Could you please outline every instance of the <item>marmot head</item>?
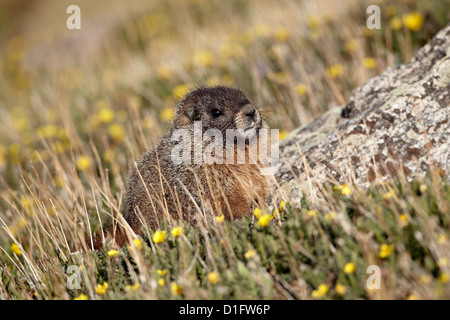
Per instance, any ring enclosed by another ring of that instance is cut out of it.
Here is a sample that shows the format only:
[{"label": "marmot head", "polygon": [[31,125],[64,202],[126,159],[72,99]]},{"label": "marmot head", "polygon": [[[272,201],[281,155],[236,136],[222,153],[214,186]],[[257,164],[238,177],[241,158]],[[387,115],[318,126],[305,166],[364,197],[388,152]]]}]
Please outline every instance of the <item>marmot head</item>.
[{"label": "marmot head", "polygon": [[196,121],[201,121],[203,130],[214,129],[220,130],[225,138],[227,129],[241,129],[245,132],[250,131],[256,132],[262,127],[263,119],[260,110],[255,105],[251,103],[247,97],[241,90],[222,86],[217,86],[213,87],[200,87],[191,91],[177,104],[174,122],[174,128],[188,127]]}]

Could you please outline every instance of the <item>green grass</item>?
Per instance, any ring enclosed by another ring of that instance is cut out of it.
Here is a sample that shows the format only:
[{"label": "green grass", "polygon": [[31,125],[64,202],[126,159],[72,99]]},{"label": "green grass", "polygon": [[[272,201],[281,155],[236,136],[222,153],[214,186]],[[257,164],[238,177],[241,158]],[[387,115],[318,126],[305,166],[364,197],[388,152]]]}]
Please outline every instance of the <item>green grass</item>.
[{"label": "green grass", "polygon": [[[85,247],[84,236],[99,229],[118,216],[126,178],[134,160],[169,129],[174,103],[192,85],[220,83],[240,87],[258,104],[262,106],[272,127],[281,129],[282,134],[307,123],[333,106],[345,104],[352,90],[388,67],[408,61],[448,20],[447,1],[385,1],[381,3],[382,30],[370,31],[365,27],[366,1],[285,1],[282,6],[273,1],[134,1],[132,9],[121,2],[79,0],[82,11],[82,31],[68,31],[64,26],[66,4],[60,1],[44,1],[32,8],[32,19],[26,11],[28,3],[0,7],[0,35],[0,247],[0,299],[71,299],[85,293],[90,298],[185,298],[189,299],[260,298],[394,298],[449,298],[448,271],[449,190],[446,178],[434,170],[426,180],[409,183],[401,180],[391,185],[373,185],[367,192],[351,185],[351,194],[344,196],[332,186],[318,186],[318,197],[303,199],[302,210],[289,207],[264,229],[251,219],[220,223],[212,221],[201,229],[184,226],[184,235],[175,239],[169,234],[174,226],[167,222],[167,241],[153,245],[151,232],[143,235],[143,249],[130,253],[126,247],[113,259],[106,254],[108,250],[71,255],[70,249]],[[382,267],[383,288],[372,293],[366,290],[366,267],[373,264]],[[65,266],[82,266],[82,290],[68,290]],[[418,31],[403,22],[398,29],[390,24],[395,17],[401,21],[415,11],[424,19]],[[381,244],[388,244],[395,250],[385,258],[379,258]],[[342,269],[348,262],[356,265],[355,274],[345,274]],[[108,283],[106,295],[98,295],[94,289],[104,282]],[[182,288],[182,295],[171,293],[172,281]],[[334,291],[336,284],[344,286],[347,292],[340,295]],[[212,272],[217,273],[217,282],[213,285],[207,276]],[[140,284],[137,290],[126,291],[126,285]],[[13,254],[13,244],[18,245],[21,255]],[[289,201],[275,191],[274,199]],[[162,278],[156,271],[168,269]],[[336,218],[330,221],[330,212],[336,212]],[[164,279],[165,286],[158,285],[159,277]]]},{"label": "green grass", "polygon": [[[289,204],[265,227],[261,227],[255,219],[246,218],[232,223],[212,221],[200,229],[183,225],[184,232],[177,238],[170,234],[174,226],[166,225],[160,230],[166,230],[166,239],[159,243],[152,242],[153,232],[145,231],[142,235],[142,249],[123,247],[115,258],[108,255],[109,245],[99,252],[88,252],[71,255],[66,248],[55,249],[53,245],[44,243],[38,248],[29,247],[32,237],[45,238],[41,233],[22,238],[23,255],[15,255],[7,248],[8,259],[5,266],[0,269],[3,298],[24,299],[68,299],[84,294],[91,299],[130,299],[139,298],[162,299],[308,299],[314,297],[322,299],[361,299],[374,298],[403,299],[415,297],[424,299],[449,298],[448,271],[450,224],[450,189],[446,178],[438,176],[432,180],[428,178],[421,182],[385,184],[371,187],[368,191],[351,188],[351,195],[343,195],[339,188],[325,187],[319,197],[325,205],[315,207],[305,201],[300,209],[292,209]],[[369,274],[365,273],[369,265],[378,265],[382,271],[380,290],[367,290],[366,283]],[[81,268],[81,289],[70,290],[65,287],[69,275],[64,272],[70,264]],[[105,295],[96,294],[94,287],[105,282],[109,285]],[[330,290],[318,297],[311,293],[324,283]],[[353,273],[345,273],[344,266],[349,263],[356,265]],[[387,250],[384,255],[380,252],[381,245],[388,245],[393,251]],[[183,293],[174,293],[172,286],[175,282]],[[335,291],[336,285],[345,286],[345,293]],[[214,271],[217,275],[217,282],[207,276]],[[157,270],[168,270],[164,275],[159,275]],[[158,284],[158,279],[164,279],[164,285]],[[127,289],[137,283],[138,287]]]}]

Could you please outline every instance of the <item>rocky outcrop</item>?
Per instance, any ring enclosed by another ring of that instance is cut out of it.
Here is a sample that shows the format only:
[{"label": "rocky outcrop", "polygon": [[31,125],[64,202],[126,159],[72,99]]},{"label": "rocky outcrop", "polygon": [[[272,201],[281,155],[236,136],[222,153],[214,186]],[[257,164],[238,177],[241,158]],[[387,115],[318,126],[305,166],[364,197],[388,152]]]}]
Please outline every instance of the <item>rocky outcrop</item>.
[{"label": "rocky outcrop", "polygon": [[449,117],[450,111],[450,23],[421,49],[409,63],[393,68],[389,68],[381,75],[372,79],[354,91],[345,108],[334,108],[311,123],[290,133],[281,143],[282,163],[276,177],[281,186],[290,196],[298,199],[303,185],[329,182],[334,184],[353,183],[366,187],[371,183],[392,178],[404,173],[408,180],[424,175],[432,167],[438,167],[449,173],[450,149],[449,143],[450,129]]}]

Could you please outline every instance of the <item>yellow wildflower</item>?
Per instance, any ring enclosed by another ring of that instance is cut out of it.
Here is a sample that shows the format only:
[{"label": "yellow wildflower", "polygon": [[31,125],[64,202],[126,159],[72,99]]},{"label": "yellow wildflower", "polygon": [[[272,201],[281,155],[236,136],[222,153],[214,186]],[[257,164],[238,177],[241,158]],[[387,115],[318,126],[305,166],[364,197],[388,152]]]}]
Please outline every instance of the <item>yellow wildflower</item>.
[{"label": "yellow wildflower", "polygon": [[257,222],[259,226],[264,227],[266,227],[269,223],[271,220],[271,218],[269,214],[263,214],[265,215],[261,215]]},{"label": "yellow wildflower", "polygon": [[169,107],[162,109],[160,112],[160,116],[163,121],[167,122],[173,120],[174,116],[174,112],[173,108],[170,108]]},{"label": "yellow wildflower", "polygon": [[280,203],[279,208],[280,211],[284,211],[286,208],[286,202],[282,200]]},{"label": "yellow wildflower", "polygon": [[170,67],[164,65],[157,68],[157,73],[160,78],[165,80],[169,79],[172,73],[172,71]]},{"label": "yellow wildflower", "polygon": [[313,30],[316,31],[319,27],[320,23],[320,19],[315,15],[311,15],[308,19],[307,22],[308,26]]},{"label": "yellow wildflower", "polygon": [[152,239],[154,243],[161,243],[165,241],[166,235],[166,231],[161,231],[159,230],[155,232]]},{"label": "yellow wildflower", "polygon": [[329,287],[325,284],[320,284],[317,290],[313,290],[312,293],[312,297],[315,298],[320,298],[325,297],[329,290]]},{"label": "yellow wildflower", "polygon": [[271,26],[265,23],[261,23],[252,27],[250,31],[250,36],[256,38],[261,37],[265,37],[269,35],[271,30]]},{"label": "yellow wildflower", "polygon": [[428,186],[425,184],[421,184],[419,188],[420,192],[422,193],[426,193],[428,189]]},{"label": "yellow wildflower", "polygon": [[438,266],[442,268],[447,266],[448,264],[448,259],[444,257],[444,258],[439,259],[437,262]]},{"label": "yellow wildflower", "polygon": [[346,53],[350,53],[354,52],[357,48],[357,41],[355,39],[351,39],[347,41],[344,46],[344,50]]},{"label": "yellow wildflower", "polygon": [[133,240],[133,245],[139,250],[143,249],[142,248],[142,244],[140,240],[136,238],[134,239]]},{"label": "yellow wildflower", "polygon": [[309,217],[313,217],[317,215],[317,210],[309,210],[308,209],[307,214]]},{"label": "yellow wildflower", "polygon": [[407,14],[403,16],[403,22],[406,27],[412,31],[416,32],[420,30],[422,27],[424,20],[422,14],[416,11]]},{"label": "yellow wildflower", "polygon": [[186,84],[182,84],[177,86],[176,86],[173,91],[173,95],[176,99],[180,99],[184,97],[189,91],[191,87],[191,86]]},{"label": "yellow wildflower", "polygon": [[83,155],[81,157],[80,155],[76,161],[76,166],[78,170],[83,171],[84,171],[90,168],[92,164],[92,160],[87,156]]},{"label": "yellow wildflower", "polygon": [[390,199],[395,196],[395,191],[392,189],[390,189],[390,190],[382,195],[383,199]]},{"label": "yellow wildflower", "polygon": [[171,232],[172,236],[176,238],[180,236],[183,232],[183,227],[181,226],[177,227],[174,227]]},{"label": "yellow wildflower", "polygon": [[109,250],[107,253],[109,257],[113,258],[118,256],[119,255],[119,251],[117,250]]},{"label": "yellow wildflower", "polygon": [[277,41],[281,42],[285,42],[289,37],[289,32],[286,28],[282,27],[275,30],[274,36]]},{"label": "yellow wildflower", "polygon": [[419,279],[421,283],[426,284],[430,283],[432,280],[432,276],[428,275],[421,275]]},{"label": "yellow wildflower", "polygon": [[394,248],[393,247],[392,245],[384,244],[383,243],[380,247],[379,253],[379,257],[384,259],[391,255],[391,252],[392,254]]},{"label": "yellow wildflower", "polygon": [[325,214],[325,219],[329,221],[334,221],[336,219],[337,215],[338,214],[334,211],[330,211],[330,212]]},{"label": "yellow wildflower", "polygon": [[194,58],[194,62],[196,65],[203,66],[208,67],[206,66],[211,66],[213,63],[213,55],[211,52],[207,51],[205,51],[198,53]]},{"label": "yellow wildflower", "polygon": [[409,222],[409,219],[407,215],[405,214],[401,214],[399,218],[399,223],[401,228],[403,228],[407,226]]},{"label": "yellow wildflower", "polygon": [[327,76],[333,79],[338,77],[342,75],[343,71],[343,66],[340,64],[336,64],[327,68],[326,71]]},{"label": "yellow wildflower", "polygon": [[59,129],[57,126],[53,125],[47,125],[37,129],[38,134],[42,135],[45,138],[52,138],[57,136],[59,131]]},{"label": "yellow wildflower", "polygon": [[223,44],[220,48],[220,53],[223,58],[235,58],[243,56],[245,53],[245,51],[242,46],[241,46],[237,44],[231,44],[225,43],[227,44]]},{"label": "yellow wildflower", "polygon": [[100,109],[97,115],[98,118],[100,122],[104,123],[108,123],[112,121],[114,118],[114,111],[111,109],[107,107],[104,107]]},{"label": "yellow wildflower", "polygon": [[254,215],[258,220],[262,214],[262,210],[259,208],[255,208],[254,211]]},{"label": "yellow wildflower", "polygon": [[234,80],[232,76],[230,74],[226,74],[222,76],[222,80],[221,82],[226,85],[229,85],[230,86],[234,84]]},{"label": "yellow wildflower", "polygon": [[159,270],[158,268],[157,272],[159,276],[163,276],[169,271],[167,269]]},{"label": "yellow wildflower", "polygon": [[[33,209],[33,200],[30,196],[26,195],[25,195],[21,197],[20,202],[22,207],[26,210],[28,210],[28,211]],[[22,223],[22,220],[21,221]]]},{"label": "yellow wildflower", "polygon": [[161,287],[165,286],[165,280],[161,278],[159,279],[158,280],[158,285],[162,286]]},{"label": "yellow wildflower", "polygon": [[351,195],[352,192],[350,187],[345,184],[343,186],[342,184],[341,194],[344,195]]},{"label": "yellow wildflower", "polygon": [[417,296],[413,294],[410,295],[405,299],[410,300],[418,300]]},{"label": "yellow wildflower", "polygon": [[22,118],[18,118],[14,119],[13,123],[16,129],[20,132],[25,131],[28,127],[28,119],[24,117],[20,117]]},{"label": "yellow wildflower", "polygon": [[223,223],[224,221],[224,217],[225,219],[224,215],[220,215],[222,216],[216,216],[216,221],[220,223]]},{"label": "yellow wildflower", "polygon": [[363,60],[363,66],[367,69],[372,69],[376,68],[377,64],[376,59],[375,59],[371,57],[365,57]]},{"label": "yellow wildflower", "polygon": [[21,251],[18,246],[14,243],[11,246],[11,250],[17,255],[19,256],[22,255]]},{"label": "yellow wildflower", "polygon": [[96,293],[100,295],[104,295],[106,292],[108,288],[108,286],[107,282],[103,282],[103,284],[98,284],[96,288],[95,289]]},{"label": "yellow wildflower", "polygon": [[136,291],[138,290],[140,286],[139,283],[136,283],[132,285],[127,285],[126,287],[126,291],[131,291],[129,290]]},{"label": "yellow wildflower", "polygon": [[445,244],[447,241],[447,237],[446,235],[442,233],[442,234],[439,235],[437,240],[439,244]]},{"label": "yellow wildflower", "polygon": [[279,209],[275,209],[272,214],[271,216],[271,220],[272,219],[279,215]]},{"label": "yellow wildflower", "polygon": [[345,273],[350,274],[354,274],[356,269],[356,267],[355,263],[346,263],[343,269]]},{"label": "yellow wildflower", "polygon": [[248,250],[244,255],[246,259],[250,259],[254,257],[256,254],[257,253],[256,250]]},{"label": "yellow wildflower", "polygon": [[84,294],[80,294],[79,296],[74,298],[73,300],[88,300],[88,296]]},{"label": "yellow wildflower", "polygon": [[279,141],[283,140],[287,135],[287,132],[283,130],[280,130],[279,133]]},{"label": "yellow wildflower", "polygon": [[443,273],[439,276],[439,282],[441,282],[443,284],[447,283],[449,280],[449,274],[445,272]]},{"label": "yellow wildflower", "polygon": [[109,135],[117,142],[121,142],[124,139],[125,135],[125,130],[121,124],[116,123],[109,125],[108,131]]},{"label": "yellow wildflower", "polygon": [[183,291],[182,292],[182,287],[180,287],[177,283],[173,282],[171,285],[171,290],[172,294],[177,295],[182,295]]},{"label": "yellow wildflower", "polygon": [[402,20],[398,17],[393,17],[390,21],[390,25],[391,29],[396,31],[397,30],[401,29],[402,25]]},{"label": "yellow wildflower", "polygon": [[306,85],[302,84],[297,84],[295,88],[296,93],[301,96],[302,96],[306,95],[308,90]]},{"label": "yellow wildflower", "polygon": [[212,284],[216,284],[218,280],[218,274],[215,272],[210,272],[208,275],[208,281]]},{"label": "yellow wildflower", "polygon": [[336,284],[335,289],[336,293],[339,295],[344,295],[346,292],[346,288],[345,286],[340,284]]},{"label": "yellow wildflower", "polygon": [[106,162],[107,162],[111,163],[115,157],[115,151],[110,149],[108,151],[107,149],[103,155],[104,158]]}]

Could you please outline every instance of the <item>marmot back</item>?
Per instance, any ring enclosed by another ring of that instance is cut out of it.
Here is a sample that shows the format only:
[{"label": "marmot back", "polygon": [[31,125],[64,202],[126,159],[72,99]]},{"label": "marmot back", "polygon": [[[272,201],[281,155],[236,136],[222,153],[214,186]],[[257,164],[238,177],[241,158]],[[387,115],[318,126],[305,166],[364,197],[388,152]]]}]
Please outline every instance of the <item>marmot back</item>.
[{"label": "marmot back", "polygon": [[[266,178],[260,172],[262,164],[259,158],[252,165],[250,146],[259,140],[261,130],[269,128],[263,118],[260,110],[252,104],[241,90],[220,86],[214,87],[200,87],[190,92],[178,102],[171,130],[164,136],[156,147],[147,151],[132,169],[126,188],[124,206],[124,217],[135,233],[139,233],[143,223],[149,224],[153,230],[157,229],[164,217],[177,220],[182,219],[196,225],[199,216],[219,216],[223,214],[228,219],[240,218],[250,214],[252,203],[264,201],[267,195]],[[181,136],[187,139],[189,143],[182,162],[174,160],[181,143],[174,138]],[[196,157],[209,154],[217,159],[213,164],[202,158],[200,163]],[[239,148],[245,149],[245,164],[239,164],[238,158]],[[202,137],[213,134],[215,138],[196,140],[196,133],[201,132]],[[227,147],[234,156],[231,162],[226,157]],[[226,134],[231,130],[237,131],[236,135],[230,137]],[[245,140],[244,144],[237,142],[242,142],[241,138]]]}]

